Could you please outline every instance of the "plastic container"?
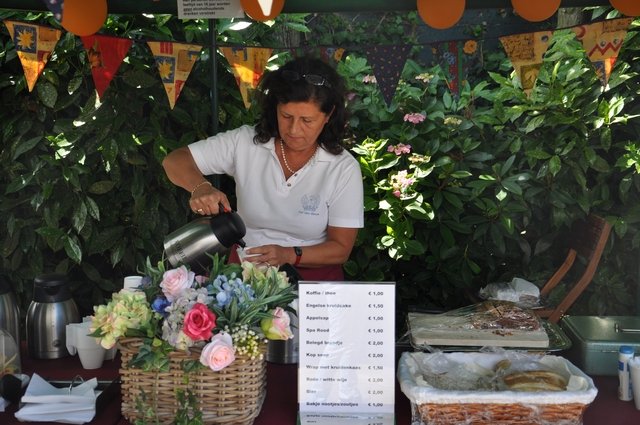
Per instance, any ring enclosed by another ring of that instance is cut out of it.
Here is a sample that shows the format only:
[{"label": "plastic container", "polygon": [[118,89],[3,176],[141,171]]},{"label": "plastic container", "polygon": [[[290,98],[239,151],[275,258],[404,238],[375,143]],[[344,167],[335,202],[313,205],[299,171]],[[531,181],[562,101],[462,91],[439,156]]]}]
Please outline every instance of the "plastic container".
[{"label": "plastic container", "polygon": [[630,376],[629,365],[629,360],[634,357],[634,349],[630,346],[621,346],[619,350],[618,361],[618,373],[619,379],[618,398],[623,401],[629,401],[633,399],[633,393]]},{"label": "plastic container", "polygon": [[11,333],[3,329],[0,329],[0,377],[7,375],[15,375],[21,373],[21,364],[20,353],[18,345],[11,334]]}]

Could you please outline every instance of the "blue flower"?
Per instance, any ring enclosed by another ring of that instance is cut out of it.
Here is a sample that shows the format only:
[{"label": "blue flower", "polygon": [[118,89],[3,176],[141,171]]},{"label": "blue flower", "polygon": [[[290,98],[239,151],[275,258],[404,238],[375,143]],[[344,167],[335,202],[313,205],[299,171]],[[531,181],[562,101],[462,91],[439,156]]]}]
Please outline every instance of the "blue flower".
[{"label": "blue flower", "polygon": [[217,307],[223,308],[227,306],[235,299],[239,305],[251,302],[255,299],[255,294],[253,288],[249,285],[245,283],[238,277],[233,274],[230,279],[226,276],[222,275],[216,277],[212,283],[207,288],[210,294],[215,294]]},{"label": "blue flower", "polygon": [[162,297],[158,297],[153,301],[152,306],[153,311],[160,313],[165,319],[168,315],[168,313],[164,310],[171,304],[166,298]]},{"label": "blue flower", "polygon": [[141,279],[140,287],[144,289],[145,288],[150,288],[153,284],[153,282],[152,277],[147,275],[148,276],[143,276],[142,281]]}]

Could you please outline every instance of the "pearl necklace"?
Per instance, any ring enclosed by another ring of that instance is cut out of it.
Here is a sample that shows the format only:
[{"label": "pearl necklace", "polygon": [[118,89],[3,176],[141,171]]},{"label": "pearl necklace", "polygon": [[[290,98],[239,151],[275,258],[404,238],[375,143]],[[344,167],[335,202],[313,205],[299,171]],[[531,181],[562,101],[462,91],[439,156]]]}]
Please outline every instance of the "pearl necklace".
[{"label": "pearl necklace", "polygon": [[[292,175],[296,173],[290,166],[287,160],[285,152],[283,140],[281,138],[280,140],[280,148],[282,155],[283,160],[285,167]],[[317,145],[316,148],[313,154],[298,170],[303,169],[315,156],[317,152]]]}]

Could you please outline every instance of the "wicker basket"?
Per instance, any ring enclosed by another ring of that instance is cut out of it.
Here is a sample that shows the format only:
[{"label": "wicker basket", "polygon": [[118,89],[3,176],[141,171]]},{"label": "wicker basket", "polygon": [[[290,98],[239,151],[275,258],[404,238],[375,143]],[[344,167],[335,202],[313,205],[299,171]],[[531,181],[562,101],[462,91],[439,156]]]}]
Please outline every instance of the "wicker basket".
[{"label": "wicker basket", "polygon": [[[217,424],[251,425],[260,412],[266,393],[266,364],[264,359],[252,359],[239,355],[234,362],[221,371],[214,372],[207,368],[190,374],[188,386],[198,401],[204,423]],[[122,363],[120,371],[121,378],[122,404],[121,410],[124,417],[132,423],[137,419],[143,419],[138,407],[142,401],[145,406],[153,407],[159,423],[172,424],[179,407],[175,392],[180,389],[185,390],[184,374],[181,363],[186,360],[198,360],[200,351],[194,350],[189,354],[185,352],[174,352],[170,354],[170,370],[166,372],[146,372],[140,369],[128,368],[127,365],[138,352],[143,340],[137,338],[129,338],[119,341]]]},{"label": "wicker basket", "polygon": [[[565,391],[519,392],[513,391],[469,390],[441,390],[434,379],[433,370],[443,370],[447,367],[458,368],[460,364],[468,363],[474,366],[468,370],[492,370],[496,363],[506,357],[500,353],[434,353],[406,352],[401,355],[398,365],[398,377],[402,391],[411,402],[413,423],[433,425],[581,425],[584,412],[598,394],[591,378],[568,361],[558,356],[547,355],[543,357],[545,364],[571,377],[575,384]],[[437,365],[436,369],[430,369],[429,365]],[[467,375],[469,380],[475,375]],[[535,355],[531,360],[539,358]]]},{"label": "wicker basket", "polygon": [[527,405],[513,403],[509,404],[486,404],[478,403],[438,404],[426,403],[418,406],[420,417],[425,424],[434,425],[470,424],[477,425],[483,424],[500,425],[520,425],[543,424],[581,425],[583,414],[588,405],[575,403],[569,404]]}]

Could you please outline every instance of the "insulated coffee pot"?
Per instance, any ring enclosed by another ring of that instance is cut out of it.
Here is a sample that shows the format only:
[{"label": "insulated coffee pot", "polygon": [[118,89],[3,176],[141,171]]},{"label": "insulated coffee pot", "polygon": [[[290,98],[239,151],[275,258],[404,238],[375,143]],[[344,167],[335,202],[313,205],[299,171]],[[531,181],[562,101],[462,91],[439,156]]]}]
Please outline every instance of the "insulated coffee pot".
[{"label": "insulated coffee pot", "polygon": [[67,277],[62,274],[53,273],[37,276],[34,280],[34,290],[33,299],[28,307],[26,319],[27,352],[32,358],[45,359],[54,359],[70,355],[66,347],[66,324],[81,322],[78,308],[72,298]]},{"label": "insulated coffee pot", "polygon": [[21,340],[20,329],[20,314],[16,298],[8,281],[1,277],[0,278],[0,329],[6,330],[13,338],[16,343],[19,344]]},{"label": "insulated coffee pot", "polygon": [[206,254],[223,253],[235,244],[244,245],[242,239],[246,232],[244,223],[238,214],[233,212],[223,212],[213,217],[199,217],[189,223],[166,236],[164,240],[164,250],[169,261],[174,267],[185,263],[194,266],[208,264],[209,260]]}]

